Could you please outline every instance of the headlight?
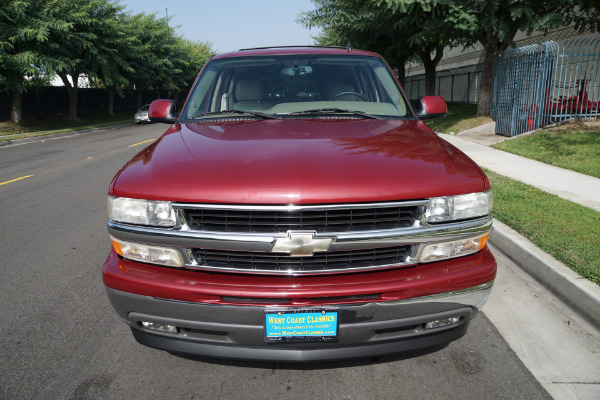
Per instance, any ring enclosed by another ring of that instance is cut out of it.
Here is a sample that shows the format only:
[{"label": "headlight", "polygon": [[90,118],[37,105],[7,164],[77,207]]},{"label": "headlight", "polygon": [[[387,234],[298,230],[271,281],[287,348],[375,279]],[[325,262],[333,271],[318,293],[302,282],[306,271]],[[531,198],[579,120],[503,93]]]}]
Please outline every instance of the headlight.
[{"label": "headlight", "polygon": [[175,214],[173,210],[170,202],[113,197],[108,197],[108,216],[110,220],[126,223],[162,227],[171,227],[175,226],[176,222]]},{"label": "headlight", "polygon": [[464,256],[475,253],[484,248],[488,240],[490,232],[478,237],[458,240],[447,242],[429,244],[424,247],[420,253],[419,258],[419,262],[424,263],[431,262]]},{"label": "headlight", "polygon": [[184,261],[182,255],[175,249],[166,247],[154,246],[138,243],[133,243],[121,241],[111,236],[111,240],[113,247],[118,254],[127,259],[140,262],[175,267],[184,267]]},{"label": "headlight", "polygon": [[492,205],[492,195],[491,191],[480,192],[462,195],[443,197],[431,198],[427,207],[426,214],[426,218],[427,222],[442,222],[480,217],[491,213]]}]

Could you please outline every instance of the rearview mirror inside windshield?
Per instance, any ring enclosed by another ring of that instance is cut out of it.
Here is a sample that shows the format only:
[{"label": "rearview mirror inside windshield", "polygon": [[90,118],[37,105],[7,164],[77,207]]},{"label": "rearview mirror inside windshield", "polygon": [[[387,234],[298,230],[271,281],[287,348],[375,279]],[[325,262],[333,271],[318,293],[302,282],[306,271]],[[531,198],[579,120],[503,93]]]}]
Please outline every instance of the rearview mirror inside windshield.
[{"label": "rearview mirror inside windshield", "polygon": [[287,67],[282,69],[281,71],[281,75],[284,76],[302,76],[307,74],[311,74],[313,72],[311,66],[305,66],[295,65],[292,67]]}]

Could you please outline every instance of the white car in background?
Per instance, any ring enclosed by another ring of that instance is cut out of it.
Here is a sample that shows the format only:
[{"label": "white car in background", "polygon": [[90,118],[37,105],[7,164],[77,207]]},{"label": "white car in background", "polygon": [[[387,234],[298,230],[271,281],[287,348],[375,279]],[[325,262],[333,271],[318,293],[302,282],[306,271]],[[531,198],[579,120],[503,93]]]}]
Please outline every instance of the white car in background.
[{"label": "white car in background", "polygon": [[136,124],[146,123],[150,123],[151,122],[148,117],[148,113],[150,105],[151,104],[146,104],[137,111],[134,116],[134,120]]}]

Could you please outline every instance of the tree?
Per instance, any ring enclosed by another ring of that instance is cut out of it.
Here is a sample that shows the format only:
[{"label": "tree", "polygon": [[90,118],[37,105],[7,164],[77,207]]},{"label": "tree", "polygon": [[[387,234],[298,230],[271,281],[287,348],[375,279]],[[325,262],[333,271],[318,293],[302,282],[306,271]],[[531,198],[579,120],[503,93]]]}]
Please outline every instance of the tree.
[{"label": "tree", "polygon": [[187,91],[193,83],[198,73],[202,67],[215,53],[212,49],[212,45],[208,42],[196,41],[197,42],[186,40],[181,37],[177,37],[172,50],[176,54],[173,56],[174,70],[175,72],[172,77],[171,88],[177,94],[173,97],[177,99],[182,90]]},{"label": "tree", "polygon": [[138,107],[141,106],[141,92],[143,88],[152,88],[156,90],[169,89],[176,93],[192,84],[200,68],[214,53],[209,43],[188,41],[176,35],[166,19],[160,19],[153,15],[124,13],[117,0],[4,0],[0,10],[0,90],[13,92],[12,120],[22,123],[22,92],[45,77],[48,81],[54,74],[59,76],[69,94],[69,119],[77,119],[77,105],[79,81],[83,75],[96,85],[107,89],[109,94],[107,112],[112,115],[115,94],[123,95],[127,89],[134,87],[138,90]]},{"label": "tree", "polygon": [[567,26],[573,23],[575,28],[581,31],[587,29],[598,30],[600,23],[598,11],[593,0],[470,0],[464,2],[466,8],[476,16],[478,23],[471,32],[471,37],[479,42],[485,48],[484,64],[479,94],[477,115],[482,116],[490,113],[493,78],[493,55],[506,49],[514,43],[514,37],[519,30],[530,33],[534,30],[545,31],[554,27]]},{"label": "tree", "polygon": [[51,52],[45,50],[51,36],[63,34],[71,28],[71,24],[63,19],[50,2],[39,0],[24,1],[12,0],[4,0],[0,12],[0,90],[12,92],[11,121],[22,125],[22,98],[24,92],[33,85],[49,77],[48,70],[63,65]]},{"label": "tree", "polygon": [[426,71],[426,94],[435,94],[435,70],[443,54],[444,47],[468,46],[478,42],[485,48],[484,67],[479,96],[478,115],[489,115],[492,85],[493,63],[492,55],[507,48],[514,43],[514,37],[518,31],[548,30],[554,27],[573,25],[578,30],[598,30],[600,26],[600,16],[596,0],[375,0],[366,2],[355,0],[312,0],[317,9],[301,14],[299,21],[307,27],[319,26],[324,30],[318,41],[345,45],[345,38],[352,40],[356,45],[379,52],[396,66],[404,63],[412,53],[418,55]]},{"label": "tree", "polygon": [[381,0],[366,2],[355,0],[313,0],[316,6],[315,10],[301,14],[300,22],[309,27],[322,27],[325,39],[343,42],[345,38],[352,41],[353,45],[379,52],[397,67],[403,80],[405,63],[415,53],[421,60],[426,70],[426,94],[435,94],[435,70],[443,55],[444,48],[464,44],[467,39],[465,33],[472,29],[476,22],[475,18],[465,11],[452,0]]},{"label": "tree", "polygon": [[403,85],[405,74],[405,65],[413,53],[402,36],[398,36],[389,30],[380,29],[384,26],[390,26],[391,20],[390,15],[384,12],[373,2],[353,1],[315,1],[317,8],[312,11],[302,13],[298,21],[310,28],[318,26],[322,29],[322,33],[314,39],[320,46],[345,46],[349,44],[353,47],[370,50],[383,55],[386,59],[398,72],[398,77]]},{"label": "tree", "polygon": [[155,14],[149,14],[142,13],[131,16],[131,25],[132,29],[131,33],[134,40],[133,46],[130,49],[131,65],[135,73],[130,77],[130,81],[134,86],[137,93],[137,108],[141,107],[142,99],[142,90],[151,88],[158,89],[167,87],[172,75],[173,65],[171,58],[171,53],[172,31],[169,27],[166,20],[157,18]]},{"label": "tree", "polygon": [[[79,82],[80,76],[95,77],[115,56],[115,43],[119,34],[114,32],[115,25],[113,22],[123,7],[110,0],[56,0],[51,2],[57,11],[72,26],[69,30],[60,34],[51,35],[45,50],[61,61],[53,70],[61,79],[69,95],[69,120],[77,120],[77,103]],[[107,73],[106,77],[111,75]]]},{"label": "tree", "polygon": [[175,29],[170,27],[166,18],[157,18],[156,14],[149,14],[141,13],[129,17],[131,26],[130,35],[134,40],[129,50],[131,67],[135,72],[128,78],[135,88],[138,96],[137,101],[138,109],[142,104],[142,90],[147,89],[155,89],[158,95],[160,90],[169,90],[175,98],[182,89],[187,89],[193,82],[202,65],[215,54],[210,43],[189,41],[175,34]]},{"label": "tree", "polygon": [[107,113],[112,116],[114,112],[114,100],[115,94],[124,95],[124,89],[128,86],[130,78],[136,73],[131,64],[130,50],[135,44],[132,32],[131,20],[127,14],[122,14],[119,9],[119,12],[111,18],[107,18],[105,22],[98,27],[100,31],[98,37],[102,38],[99,42],[98,54],[89,77],[90,79],[97,78],[108,91],[108,100]]},{"label": "tree", "polygon": [[434,96],[436,87],[436,69],[443,56],[445,48],[471,44],[472,39],[466,35],[478,24],[476,18],[465,10],[457,0],[379,0],[379,4],[385,7],[385,12],[389,17],[397,35],[407,35],[406,41],[408,45],[420,59],[425,69],[426,83],[426,94]]}]

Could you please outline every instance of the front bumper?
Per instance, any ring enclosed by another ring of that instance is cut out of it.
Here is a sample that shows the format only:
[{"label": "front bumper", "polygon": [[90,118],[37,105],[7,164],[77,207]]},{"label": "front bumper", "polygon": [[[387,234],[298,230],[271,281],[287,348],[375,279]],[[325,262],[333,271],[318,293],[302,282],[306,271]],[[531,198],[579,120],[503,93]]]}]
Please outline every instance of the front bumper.
[{"label": "front bumper", "polygon": [[[470,320],[484,304],[490,292],[496,271],[496,262],[486,247],[480,252],[471,256],[409,268],[384,271],[321,277],[261,277],[186,271],[140,264],[121,259],[112,252],[104,265],[103,274],[109,298],[118,314],[129,324],[136,339],[141,343],[164,350],[211,357],[286,362],[308,362],[384,355],[434,346],[457,339],[465,334]],[[339,341],[334,343],[266,343],[264,337],[264,310],[273,306],[293,308],[318,306],[333,305],[339,308]],[[453,325],[430,329],[423,328],[426,322],[460,316],[459,322]],[[142,322],[173,325],[179,328],[177,334],[145,329]]]}]

